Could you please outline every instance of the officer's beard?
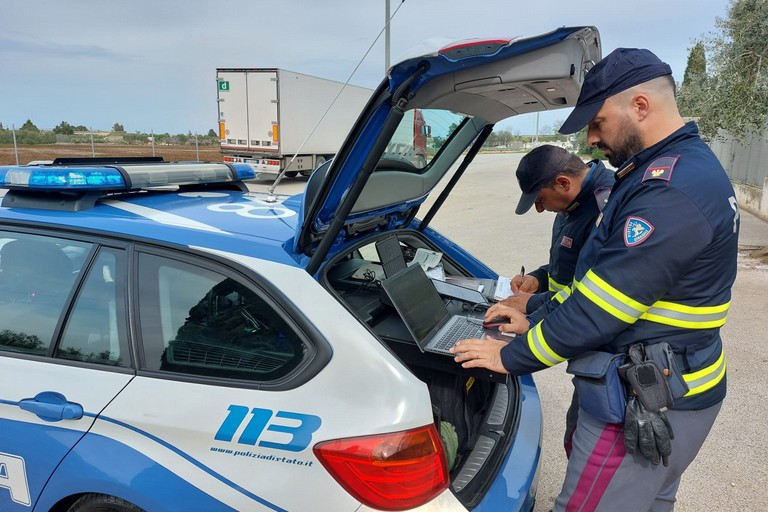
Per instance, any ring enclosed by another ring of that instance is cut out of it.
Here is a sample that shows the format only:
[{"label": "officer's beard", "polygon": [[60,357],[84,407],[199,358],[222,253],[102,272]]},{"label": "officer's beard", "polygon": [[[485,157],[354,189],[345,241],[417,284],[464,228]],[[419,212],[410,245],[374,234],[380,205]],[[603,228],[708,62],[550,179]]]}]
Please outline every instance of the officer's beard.
[{"label": "officer's beard", "polygon": [[610,146],[602,143],[598,143],[597,147],[605,152],[609,162],[613,167],[618,168],[633,156],[643,150],[644,146],[640,132],[631,122],[627,116],[623,119],[615,138],[615,143]]}]

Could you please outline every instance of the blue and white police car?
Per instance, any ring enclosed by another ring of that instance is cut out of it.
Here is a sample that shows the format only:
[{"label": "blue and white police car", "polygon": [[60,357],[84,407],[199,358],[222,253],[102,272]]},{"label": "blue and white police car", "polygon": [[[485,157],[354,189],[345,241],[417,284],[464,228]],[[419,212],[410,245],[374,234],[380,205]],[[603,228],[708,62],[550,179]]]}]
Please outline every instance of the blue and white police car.
[{"label": "blue and white police car", "polygon": [[[494,271],[430,227],[431,220],[497,122],[520,113],[574,106],[587,68],[600,58],[599,34],[593,27],[572,27],[525,39],[464,41],[397,64],[374,93],[336,158],[313,173],[303,194],[290,197],[249,191],[250,168],[219,163],[118,159],[59,160],[49,165],[0,167],[0,186],[6,190],[0,209],[0,511],[207,511],[530,510],[535,500],[542,424],[539,398],[533,380],[460,369],[452,358],[421,352],[381,285],[388,276],[376,243],[395,235],[402,258],[410,263],[421,249],[442,253],[441,270],[446,278],[495,279]],[[457,311],[475,307],[446,292],[443,301]],[[437,188],[441,196],[416,216],[430,191]]]}]

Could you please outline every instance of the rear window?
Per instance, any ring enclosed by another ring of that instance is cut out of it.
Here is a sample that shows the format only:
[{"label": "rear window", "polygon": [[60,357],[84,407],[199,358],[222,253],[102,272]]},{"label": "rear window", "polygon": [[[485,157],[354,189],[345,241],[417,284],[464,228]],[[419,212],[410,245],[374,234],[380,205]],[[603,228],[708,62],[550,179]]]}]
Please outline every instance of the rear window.
[{"label": "rear window", "polygon": [[412,109],[405,112],[396,130],[386,147],[381,159],[380,167],[412,167],[416,172],[425,168],[461,123],[466,116],[451,111],[434,109]]},{"label": "rear window", "polygon": [[216,271],[154,255],[141,254],[139,259],[140,291],[140,318],[145,368],[156,371],[261,382],[267,382],[282,378],[302,363],[308,352],[305,342],[272,306],[250,285]]}]

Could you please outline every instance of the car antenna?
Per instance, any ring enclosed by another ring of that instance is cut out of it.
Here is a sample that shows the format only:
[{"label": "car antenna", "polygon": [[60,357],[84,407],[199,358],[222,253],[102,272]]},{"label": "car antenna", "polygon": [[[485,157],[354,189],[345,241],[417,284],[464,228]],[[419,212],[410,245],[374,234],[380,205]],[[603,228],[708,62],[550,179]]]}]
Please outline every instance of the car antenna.
[{"label": "car antenna", "polygon": [[273,183],[267,189],[269,194],[265,201],[269,203],[278,202],[274,192],[283,177],[305,145],[338,99],[350,81],[381,36],[389,26],[392,20],[406,0],[401,0],[400,4],[388,19],[386,23],[357,64],[335,97],[309,133],[291,158],[287,165],[280,172]]}]

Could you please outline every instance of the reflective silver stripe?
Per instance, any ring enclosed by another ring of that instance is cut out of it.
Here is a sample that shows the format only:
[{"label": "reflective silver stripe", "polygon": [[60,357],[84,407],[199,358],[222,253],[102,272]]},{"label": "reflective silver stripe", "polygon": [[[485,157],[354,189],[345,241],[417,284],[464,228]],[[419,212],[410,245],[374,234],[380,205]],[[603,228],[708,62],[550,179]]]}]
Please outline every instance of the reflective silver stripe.
[{"label": "reflective silver stripe", "polygon": [[553,366],[565,360],[565,358],[563,358],[554,352],[547,344],[544,338],[541,328],[542,322],[539,322],[538,324],[528,331],[527,337],[528,345],[531,351],[536,358],[547,366]]},{"label": "reflective silver stripe", "polygon": [[652,305],[650,309],[640,318],[653,322],[684,328],[701,329],[719,327],[725,324],[730,303],[714,306],[689,306],[668,302],[660,301]]},{"label": "reflective silver stripe", "polygon": [[609,285],[590,270],[578,285],[577,289],[599,307],[608,313],[623,321],[629,323],[633,323],[644,313],[645,309],[641,309],[632,306],[629,302],[645,308],[642,304],[638,303]]},{"label": "reflective silver stripe", "polygon": [[683,377],[689,388],[689,392],[685,396],[687,397],[701,393],[710,389],[719,383],[725,375],[726,367],[724,356],[724,352],[721,351],[719,358],[713,364],[695,372],[688,374],[683,374]]},{"label": "reflective silver stripe", "polygon": [[560,303],[562,303],[571,295],[571,291],[570,287],[565,286],[567,287],[564,288],[554,295],[553,295],[551,300],[556,300]]},{"label": "reflective silver stripe", "polygon": [[548,291],[555,292],[557,292],[561,290],[567,286],[567,284],[561,284],[557,282],[550,276],[548,276]]}]

